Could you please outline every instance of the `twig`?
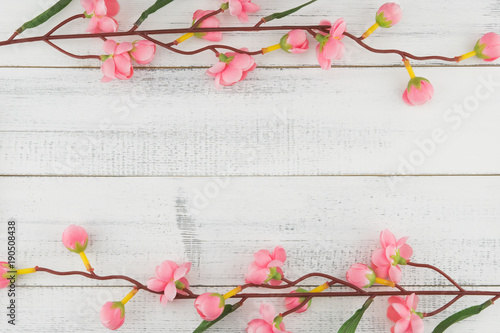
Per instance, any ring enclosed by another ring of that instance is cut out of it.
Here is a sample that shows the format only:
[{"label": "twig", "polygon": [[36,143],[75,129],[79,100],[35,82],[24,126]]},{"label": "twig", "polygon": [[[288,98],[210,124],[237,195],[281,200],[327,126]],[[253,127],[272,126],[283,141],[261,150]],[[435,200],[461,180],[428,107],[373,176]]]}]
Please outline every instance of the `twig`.
[{"label": "twig", "polygon": [[432,265],[426,264],[420,264],[411,262],[407,262],[408,266],[418,267],[422,268],[426,268],[431,269],[437,272],[447,279],[450,282],[458,289],[461,291],[465,291],[465,289],[464,289],[448,275],[436,267]]}]

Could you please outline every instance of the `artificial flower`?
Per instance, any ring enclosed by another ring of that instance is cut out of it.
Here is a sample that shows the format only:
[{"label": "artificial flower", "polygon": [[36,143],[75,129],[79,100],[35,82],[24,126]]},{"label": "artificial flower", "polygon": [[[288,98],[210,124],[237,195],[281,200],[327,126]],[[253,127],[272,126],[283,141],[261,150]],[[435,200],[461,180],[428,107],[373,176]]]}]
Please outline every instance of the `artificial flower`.
[{"label": "artificial flower", "polygon": [[141,65],[145,65],[150,63],[154,58],[156,50],[156,44],[150,41],[144,40],[132,42],[133,48],[130,52],[130,55],[135,62]]},{"label": "artificial flower", "polygon": [[108,302],[103,305],[100,312],[100,316],[102,324],[107,328],[111,330],[115,330],[121,327],[125,320],[125,309],[124,305],[120,302]]},{"label": "artificial flower", "polygon": [[[285,307],[289,310],[293,309],[297,307],[305,301],[304,297],[289,297],[285,298]],[[312,300],[310,300],[307,304],[303,305],[300,309],[295,311],[296,313],[300,313],[304,312],[311,306],[312,302]],[[290,292],[293,293],[308,293],[308,291],[302,288],[298,288],[297,290]]]},{"label": "artificial flower", "polygon": [[340,59],[343,57],[345,50],[345,46],[342,41],[343,35],[346,29],[346,24],[343,19],[339,19],[332,25],[330,21],[324,20],[320,21],[320,25],[326,25],[331,26],[329,35],[323,32],[320,32],[315,36],[319,43],[316,48],[317,58],[320,65],[322,69],[327,70],[331,69],[331,59]]},{"label": "artificial flower", "polygon": [[104,51],[108,54],[100,57],[104,62],[101,67],[102,72],[104,76],[101,82],[108,82],[114,79],[127,80],[133,76],[134,71],[132,66],[131,57],[129,53],[134,48],[132,44],[127,42],[123,43],[117,43],[113,40],[109,39],[104,44]]},{"label": "artificial flower", "polygon": [[287,52],[292,53],[302,53],[308,50],[309,46],[309,42],[307,38],[307,34],[302,30],[296,29],[291,31],[287,34],[282,37],[280,43],[281,49]]},{"label": "artificial flower", "polygon": [[259,11],[260,7],[252,2],[252,0],[222,0],[223,3],[222,8],[225,9],[229,9],[231,16],[237,16],[240,22],[244,23],[248,22],[248,13],[254,13]]},{"label": "artificial flower", "polygon": [[402,297],[396,296],[390,297],[388,301],[390,305],[387,311],[387,317],[396,324],[391,329],[392,333],[424,333],[424,323],[422,318],[422,314],[415,311],[418,305],[419,299],[416,294],[412,294],[403,299]]},{"label": "artificial flower", "polygon": [[[213,42],[217,42],[222,40],[222,32],[205,32],[201,33],[199,32],[194,34],[194,36]],[[219,19],[212,15],[211,17],[204,19],[201,24],[198,25],[197,28],[217,28],[221,25]],[[213,12],[214,11],[208,10],[196,10],[193,15],[193,24],[200,19],[205,16]]]},{"label": "artificial flower", "polygon": [[178,293],[186,296],[184,289],[189,288],[189,283],[185,277],[189,272],[191,268],[191,263],[185,263],[179,266],[173,261],[166,260],[156,267],[156,271],[155,278],[150,278],[147,283],[148,288],[154,291],[165,293],[160,297],[161,304],[165,306],[169,302],[173,301]]},{"label": "artificial flower", "polygon": [[225,305],[225,300],[223,296],[219,294],[215,293],[204,293],[196,298],[194,305],[197,311],[202,319],[208,321],[213,321],[219,317],[223,313]]},{"label": "artificial flower", "polygon": [[90,18],[90,22],[86,31],[90,33],[111,32],[116,32],[118,28],[118,23],[113,17],[117,15],[120,9],[120,7],[117,0],[81,0],[81,3],[85,10],[86,16]]},{"label": "artificial flower", "polygon": [[282,281],[283,273],[281,266],[283,266],[286,259],[286,251],[278,245],[271,254],[268,250],[261,250],[255,253],[254,256],[255,260],[250,264],[246,278],[246,283],[259,284],[269,283],[271,285],[280,285]]},{"label": "artificial flower", "polygon": [[88,235],[84,228],[75,225],[71,225],[65,229],[62,236],[62,240],[63,244],[66,248],[72,252],[79,253],[83,252],[86,250],[88,243]]},{"label": "artificial flower", "polygon": [[[222,84],[222,86],[230,86],[245,79],[248,73],[254,70],[256,66],[254,59],[249,55],[243,53],[231,52],[219,55],[219,62],[205,72],[210,76],[215,77],[215,84],[218,90]],[[248,51],[245,47],[242,51]]]},{"label": "artificial flower", "polygon": [[260,313],[261,319],[255,319],[249,322],[246,331],[248,333],[277,333],[281,332],[292,333],[287,331],[286,332],[285,324],[281,321],[283,321],[283,317],[277,314],[272,304],[268,303],[262,303],[260,307]]},{"label": "artificial flower", "polygon": [[376,276],[373,270],[369,267],[363,264],[358,263],[351,266],[346,275],[346,278],[348,282],[360,288],[368,288],[372,286],[376,281]]},{"label": "artificial flower", "polygon": [[388,28],[393,26],[397,24],[401,20],[402,16],[402,9],[398,4],[394,3],[386,3],[381,6],[377,12],[376,17],[376,21],[379,26],[383,28]]},{"label": "artificial flower", "polygon": [[0,289],[6,288],[11,282],[11,280],[10,278],[12,274],[9,274],[9,271],[11,271],[10,266],[7,262],[0,262]]},{"label": "artificial flower", "polygon": [[420,77],[413,77],[409,82],[403,94],[403,99],[406,104],[413,106],[418,105],[422,105],[426,103],[431,100],[434,94],[434,89],[430,81],[424,78]]},{"label": "artificial flower", "polygon": [[493,32],[485,34],[482,38],[478,40],[474,49],[476,56],[486,61],[490,62],[495,60],[500,57],[500,35]]}]

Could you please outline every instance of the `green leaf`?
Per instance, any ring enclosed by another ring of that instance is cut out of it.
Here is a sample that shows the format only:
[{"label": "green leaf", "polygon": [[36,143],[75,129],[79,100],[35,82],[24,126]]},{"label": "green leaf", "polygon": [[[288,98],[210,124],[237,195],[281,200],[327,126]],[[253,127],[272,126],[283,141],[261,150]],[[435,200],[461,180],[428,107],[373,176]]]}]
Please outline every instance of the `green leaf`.
[{"label": "green leaf", "polygon": [[134,25],[138,28],[149,16],[150,15],[154,13],[160,9],[174,1],[175,0],[157,0],[154,4],[141,14],[140,18],[138,19]]},{"label": "green leaf", "polygon": [[66,7],[70,4],[72,0],[60,0],[55,4],[47,10],[32,20],[25,23],[18,29],[16,30],[20,35],[24,31],[28,29],[34,28],[46,22],[47,21]]},{"label": "green leaf", "polygon": [[241,305],[242,304],[237,303],[233,305],[226,305],[223,312],[216,320],[212,321],[204,321],[192,332],[195,333],[199,333],[204,332],[212,326],[221,320],[225,317],[238,309]]},{"label": "green leaf", "polygon": [[373,302],[373,299],[368,299],[361,308],[357,310],[353,316],[345,322],[339,330],[338,333],[354,333],[356,330],[365,312],[368,308]]},{"label": "green leaf", "polygon": [[271,15],[264,18],[264,21],[267,22],[271,21],[275,19],[280,19],[285,17],[296,12],[304,7],[305,7],[317,1],[318,0],[313,0],[299,6],[286,11],[282,12],[275,13]]},{"label": "green leaf", "polygon": [[489,299],[488,301],[482,304],[475,306],[470,307],[459,312],[449,317],[440,323],[431,333],[439,333],[443,332],[451,326],[456,323],[463,320],[480,313],[488,307],[494,303]]}]

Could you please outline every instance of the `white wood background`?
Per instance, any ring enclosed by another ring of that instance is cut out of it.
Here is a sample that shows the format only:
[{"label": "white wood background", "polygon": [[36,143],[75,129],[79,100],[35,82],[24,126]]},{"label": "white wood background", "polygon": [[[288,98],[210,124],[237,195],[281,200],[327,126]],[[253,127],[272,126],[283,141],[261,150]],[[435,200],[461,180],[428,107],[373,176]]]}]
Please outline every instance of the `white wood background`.
[{"label": "white wood background", "polygon": [[[499,140],[500,66],[472,60],[459,66],[430,61],[416,64],[416,73],[431,80],[437,93],[431,104],[411,109],[400,98],[408,77],[397,56],[372,55],[347,40],[348,55],[329,72],[320,71],[312,53],[292,57],[279,52],[256,59],[260,67],[239,85],[218,92],[203,71],[214,62],[211,53],[187,58],[160,50],[152,65],[137,70],[133,80],[102,85],[98,62],[69,59],[41,43],[0,48],[0,217],[4,230],[0,230],[0,249],[6,249],[7,220],[18,221],[18,264],[24,267],[39,265],[62,270],[83,268],[79,258],[65,250],[60,241],[62,231],[71,222],[85,226],[92,238],[87,253],[98,273],[121,273],[144,281],[153,275],[155,265],[166,259],[194,262],[189,278],[197,291],[214,290],[222,292],[241,283],[253,251],[282,244],[290,254],[284,270],[290,279],[312,271],[323,271],[342,277],[351,263],[368,261],[382,228],[390,228],[399,236],[410,235],[416,261],[437,264],[469,289],[500,289],[500,167]],[[420,54],[444,54],[453,56],[468,52],[481,35],[490,31],[500,32],[500,4],[497,0],[473,1],[405,1],[400,2],[405,13],[402,22],[392,29],[377,31],[367,42],[381,48],[396,47]],[[18,280],[17,331],[105,331],[97,316],[103,302],[121,299],[130,289],[121,282],[98,283],[77,277],[58,278],[38,273]],[[127,319],[120,331],[191,332],[200,321],[190,301],[180,301],[161,308],[157,296],[140,293],[127,306]],[[346,18],[349,32],[360,34],[373,23],[374,13],[383,1],[321,1],[288,19],[287,23],[317,23],[321,19]],[[358,299],[326,300],[315,300],[311,311],[286,318],[287,328],[294,332],[334,332],[363,301]],[[146,20],[143,28],[186,27],[194,10],[217,8],[219,0],[178,1]],[[54,1],[26,0],[6,3],[0,17],[0,39],[6,39],[19,26]],[[498,307],[494,307],[448,331],[453,332],[500,332]],[[241,332],[258,313],[258,301],[248,301],[246,307],[213,328],[214,332]],[[406,267],[403,283],[407,288],[447,288],[448,283],[431,272]],[[382,299],[370,308],[360,325],[359,332],[389,332],[390,322],[385,318],[386,304]],[[281,33],[267,33],[262,37],[227,34],[228,44],[258,48],[275,44]],[[121,0],[122,10],[118,17],[124,31],[152,1]],[[255,23],[261,16],[302,3],[298,0],[254,1],[262,5],[263,11],[250,19]],[[76,53],[101,53],[101,41],[60,43]],[[445,316],[484,299],[461,300],[453,309],[425,322],[427,333]],[[443,298],[423,298],[421,311],[432,311],[448,301]],[[54,22],[83,11],[76,0]],[[60,32],[81,32],[87,22],[77,22]],[[50,30],[50,24],[26,33],[30,37]],[[204,45],[204,41],[189,41],[182,47],[189,49]],[[12,329],[2,314],[0,330]],[[238,24],[234,19],[223,16],[223,25]],[[1,292],[2,308],[6,307],[6,294]],[[457,114],[455,104],[467,111]],[[428,144],[437,134],[438,142]]]}]

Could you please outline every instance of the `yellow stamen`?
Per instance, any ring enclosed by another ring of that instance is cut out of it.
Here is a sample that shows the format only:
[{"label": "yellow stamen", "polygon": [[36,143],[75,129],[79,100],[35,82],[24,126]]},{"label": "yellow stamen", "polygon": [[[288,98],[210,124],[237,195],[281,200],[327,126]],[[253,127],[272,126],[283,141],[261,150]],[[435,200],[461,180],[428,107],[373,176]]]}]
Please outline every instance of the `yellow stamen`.
[{"label": "yellow stamen", "polygon": [[458,58],[458,61],[460,61],[476,56],[476,51],[472,51],[463,55]]},{"label": "yellow stamen", "polygon": [[26,268],[28,269],[23,269],[17,270],[17,275],[21,275],[35,273],[36,271],[36,269],[34,268]]},{"label": "yellow stamen", "polygon": [[406,68],[409,74],[412,79],[415,78],[415,74],[412,67],[411,67],[410,63],[408,59],[405,59],[404,62]]},{"label": "yellow stamen", "polygon": [[224,295],[223,298],[227,300],[228,299],[234,296],[240,292],[242,291],[242,290],[241,286],[238,286],[238,287],[232,290]]},{"label": "yellow stamen", "polygon": [[180,37],[175,41],[179,44],[185,41],[194,36],[194,33],[186,33],[186,34]]},{"label": "yellow stamen", "polygon": [[375,31],[379,28],[379,24],[377,23],[376,23],[372,26],[364,33],[363,34],[361,38],[362,39],[364,39],[368,37]]},{"label": "yellow stamen", "polygon": [[90,264],[88,259],[83,251],[79,253],[81,254],[80,255],[83,262],[87,270],[87,271],[91,272],[93,270]]},{"label": "yellow stamen", "polygon": [[122,299],[121,303],[124,305],[129,301],[136,295],[139,290],[140,289],[135,288],[128,294]]},{"label": "yellow stamen", "polygon": [[281,49],[281,45],[279,44],[278,44],[265,48],[262,49],[262,54],[265,54],[276,50]]},{"label": "yellow stamen", "polygon": [[328,283],[325,283],[321,285],[310,291],[312,293],[318,293],[323,291],[331,287],[330,286]]},{"label": "yellow stamen", "polygon": [[376,278],[375,283],[391,287],[395,288],[393,287],[395,287],[395,283],[393,281],[389,281],[384,279],[378,278]]}]

